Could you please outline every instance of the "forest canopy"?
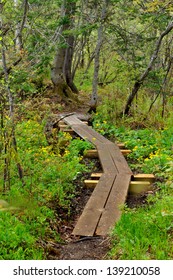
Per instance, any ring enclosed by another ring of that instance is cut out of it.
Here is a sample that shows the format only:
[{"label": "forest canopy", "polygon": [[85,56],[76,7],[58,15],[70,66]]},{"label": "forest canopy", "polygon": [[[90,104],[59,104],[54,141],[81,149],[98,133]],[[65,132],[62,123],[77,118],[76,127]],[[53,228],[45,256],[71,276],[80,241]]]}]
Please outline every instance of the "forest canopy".
[{"label": "forest canopy", "polygon": [[[92,88],[91,106],[95,106],[97,102],[97,87],[114,83],[117,91],[122,91],[121,111],[128,114],[135,96],[142,87],[150,98],[150,106],[158,98],[162,98],[162,114],[164,114],[166,99],[171,96],[172,82],[171,76],[172,66],[172,21],[173,9],[171,1],[128,1],[124,0],[118,1],[113,0],[89,1],[66,0],[62,1],[37,1],[3,0],[1,4],[1,49],[4,53],[5,61],[1,60],[1,69],[0,76],[3,84],[4,74],[4,67],[6,68],[11,89],[15,98],[23,98],[28,95],[35,95],[47,83],[51,82],[60,99],[66,100],[71,99],[76,100],[76,96],[82,88],[82,84],[87,84],[87,78],[91,76]],[[79,72],[82,80],[79,85]]]}]

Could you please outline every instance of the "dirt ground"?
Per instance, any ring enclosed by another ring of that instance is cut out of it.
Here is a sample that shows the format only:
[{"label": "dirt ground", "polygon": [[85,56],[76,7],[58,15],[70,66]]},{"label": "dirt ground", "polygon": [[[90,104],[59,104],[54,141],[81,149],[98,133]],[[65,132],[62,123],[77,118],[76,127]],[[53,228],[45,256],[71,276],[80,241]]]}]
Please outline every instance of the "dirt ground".
[{"label": "dirt ground", "polygon": [[[53,260],[100,260],[107,259],[107,254],[109,250],[111,245],[111,241],[109,237],[102,237],[98,236],[90,237],[76,237],[71,234],[73,230],[76,221],[82,211],[83,206],[86,202],[90,195],[88,190],[84,191],[77,209],[78,214],[75,215],[73,220],[68,223],[61,226],[61,235],[63,240],[63,244],[58,243],[56,244],[54,243],[50,244],[50,249],[48,259]],[[146,194],[138,196],[129,196],[127,199],[127,205],[132,208],[134,207],[138,207],[145,204]],[[80,206],[81,208],[79,212]]]},{"label": "dirt ground", "polygon": [[65,260],[102,260],[106,258],[106,255],[109,249],[109,239],[107,238],[97,237],[93,237],[89,239],[87,239],[83,238],[78,241],[67,244],[69,245],[64,245],[61,249],[60,259]]},{"label": "dirt ground", "polygon": [[80,195],[76,199],[73,205],[73,210],[72,208],[73,213],[71,216],[71,220],[61,225],[60,231],[63,242],[62,244],[58,243],[59,244],[50,244],[50,249],[48,259],[55,260],[100,260],[105,259],[110,245],[110,241],[108,237],[100,237],[96,236],[92,237],[82,237],[72,236],[72,232],[76,222],[81,214],[84,207],[92,192],[92,190],[90,189],[83,188]]},{"label": "dirt ground", "polygon": [[[111,241],[109,236],[103,237],[98,236],[90,237],[77,237],[72,235],[72,231],[88,200],[93,190],[85,187],[83,182],[84,178],[82,177],[77,179],[75,183],[78,188],[78,192],[73,202],[72,201],[71,214],[70,219],[66,219],[64,212],[62,210],[62,217],[63,223],[60,225],[59,230],[63,243],[49,243],[48,249],[49,253],[48,255],[48,259],[53,260],[100,260],[107,259],[107,254],[109,250],[111,245]],[[136,195],[128,195],[126,202],[128,207],[132,208],[142,206],[146,203],[147,194]],[[98,160],[95,160],[95,165],[94,172],[101,171],[100,166]],[[85,174],[85,179],[89,178],[90,174]]]}]

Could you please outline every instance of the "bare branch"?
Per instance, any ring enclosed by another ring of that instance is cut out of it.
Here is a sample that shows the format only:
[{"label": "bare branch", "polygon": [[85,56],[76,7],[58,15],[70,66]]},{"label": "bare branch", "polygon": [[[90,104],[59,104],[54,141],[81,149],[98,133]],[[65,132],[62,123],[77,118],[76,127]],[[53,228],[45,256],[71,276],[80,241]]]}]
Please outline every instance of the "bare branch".
[{"label": "bare branch", "polygon": [[14,41],[16,42],[16,46],[18,46],[19,50],[23,49],[22,31],[23,31],[25,24],[27,16],[28,6],[28,0],[24,0],[23,5],[24,3],[24,10],[22,20],[20,26],[17,25],[16,32],[16,36]]},{"label": "bare branch", "polygon": [[[6,66],[6,71],[8,75],[10,72],[13,68],[14,67],[19,64],[22,59],[22,57],[21,57],[15,61],[11,66],[7,67]],[[0,71],[0,80],[4,75],[5,74],[3,70],[1,73]]]},{"label": "bare branch", "polygon": [[136,81],[132,90],[132,91],[129,96],[125,107],[124,114],[126,115],[128,114],[132,103],[138,91],[151,70],[152,70],[154,64],[158,56],[158,55],[161,45],[163,38],[170,33],[173,28],[173,22],[172,19],[166,28],[161,34],[159,38],[156,43],[155,49],[152,56],[151,55],[150,61],[146,69],[139,79]]}]

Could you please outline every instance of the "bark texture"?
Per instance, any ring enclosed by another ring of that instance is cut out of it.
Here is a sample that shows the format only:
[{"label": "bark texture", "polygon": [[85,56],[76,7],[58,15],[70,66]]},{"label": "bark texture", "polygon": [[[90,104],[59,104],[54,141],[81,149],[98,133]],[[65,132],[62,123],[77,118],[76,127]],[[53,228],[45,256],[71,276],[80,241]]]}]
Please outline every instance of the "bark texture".
[{"label": "bark texture", "polygon": [[58,40],[58,48],[55,57],[51,73],[51,78],[54,86],[54,90],[60,98],[60,100],[69,101],[77,101],[77,96],[73,93],[79,93],[73,81],[72,74],[72,63],[74,47],[74,37],[71,32],[72,26],[73,28],[72,16],[75,11],[76,5],[75,1],[70,2],[69,0],[63,0],[61,7],[61,18],[64,19],[64,23],[60,26]]}]

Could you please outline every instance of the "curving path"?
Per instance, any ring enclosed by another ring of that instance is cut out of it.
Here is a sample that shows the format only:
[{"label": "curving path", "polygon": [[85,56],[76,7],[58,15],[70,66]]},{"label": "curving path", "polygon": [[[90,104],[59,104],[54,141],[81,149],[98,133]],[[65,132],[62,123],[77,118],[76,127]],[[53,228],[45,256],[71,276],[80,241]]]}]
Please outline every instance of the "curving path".
[{"label": "curving path", "polygon": [[97,235],[104,236],[108,234],[110,230],[114,225],[116,221],[120,218],[121,214],[120,207],[124,204],[126,199],[131,178],[133,174],[119,148],[116,144],[108,140],[93,129],[84,123],[74,114],[74,115],[67,116],[63,117],[64,122],[70,126],[80,137],[86,140],[91,142],[96,148],[98,152],[100,162],[102,166],[103,173],[97,184],[80,217],[73,231],[72,235],[85,236],[92,236]]}]

